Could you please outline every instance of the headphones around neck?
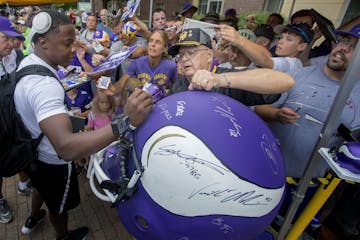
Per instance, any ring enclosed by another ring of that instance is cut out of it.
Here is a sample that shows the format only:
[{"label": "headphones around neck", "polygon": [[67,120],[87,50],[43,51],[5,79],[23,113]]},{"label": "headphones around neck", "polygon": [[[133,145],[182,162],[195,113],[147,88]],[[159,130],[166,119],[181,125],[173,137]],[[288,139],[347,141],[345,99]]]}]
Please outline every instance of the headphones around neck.
[{"label": "headphones around neck", "polygon": [[32,24],[32,27],[35,33],[42,34],[46,33],[50,28],[52,24],[52,20],[50,15],[46,12],[41,12],[34,16]]}]

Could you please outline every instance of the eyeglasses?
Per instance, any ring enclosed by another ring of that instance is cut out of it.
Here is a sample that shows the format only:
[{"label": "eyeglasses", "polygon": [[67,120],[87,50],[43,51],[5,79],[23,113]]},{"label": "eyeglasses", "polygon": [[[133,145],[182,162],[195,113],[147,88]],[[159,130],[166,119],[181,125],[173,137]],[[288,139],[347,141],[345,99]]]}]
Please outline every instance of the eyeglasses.
[{"label": "eyeglasses", "polygon": [[180,52],[176,55],[175,60],[178,62],[183,61],[183,60],[185,56],[189,59],[195,56],[195,54],[196,54],[201,51],[206,51],[210,49],[202,49],[196,48],[194,49],[189,50],[182,52]]},{"label": "eyeglasses", "polygon": [[355,49],[356,45],[358,41],[357,40],[355,41],[351,41],[353,40],[347,37],[339,37],[338,35],[338,39],[337,44],[339,45],[343,45],[347,46],[352,49]]}]

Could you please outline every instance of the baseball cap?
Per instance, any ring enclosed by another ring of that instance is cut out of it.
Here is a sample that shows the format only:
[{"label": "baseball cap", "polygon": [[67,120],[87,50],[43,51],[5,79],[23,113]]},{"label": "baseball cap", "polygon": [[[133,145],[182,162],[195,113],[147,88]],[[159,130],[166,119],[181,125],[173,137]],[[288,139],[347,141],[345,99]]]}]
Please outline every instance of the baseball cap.
[{"label": "baseball cap", "polygon": [[93,39],[98,41],[99,42],[106,42],[110,41],[109,35],[104,31],[102,30],[96,30],[93,35]]},{"label": "baseball cap", "polygon": [[24,39],[24,38],[21,33],[19,33],[14,29],[12,28],[10,20],[8,18],[1,16],[0,17],[0,32],[4,33],[6,35],[11,37],[15,37]]},{"label": "baseball cap", "polygon": [[256,28],[254,32],[257,37],[264,37],[271,40],[272,41],[274,37],[274,31],[273,29],[270,25],[266,24],[261,24]]},{"label": "baseball cap", "polygon": [[195,9],[195,13],[196,12],[198,8],[191,4],[193,3],[189,2],[185,4],[182,9],[180,13],[182,15],[186,12],[192,8]]},{"label": "baseball cap", "polygon": [[256,40],[256,36],[254,32],[249,29],[242,29],[238,30],[239,34],[243,37],[253,42],[257,41]]},{"label": "baseball cap", "polygon": [[199,28],[190,28],[184,30],[180,33],[178,43],[172,46],[168,49],[168,53],[173,56],[177,54],[181,46],[198,46],[203,45],[209,48],[210,49],[212,49],[211,39],[209,35],[206,32]]},{"label": "baseball cap", "polygon": [[26,25],[26,21],[23,19],[19,19],[15,22],[17,23],[15,24]]},{"label": "baseball cap", "polygon": [[288,32],[293,33],[303,38],[305,42],[309,43],[312,41],[314,34],[309,25],[305,23],[302,23],[298,24],[289,24],[285,26],[283,25],[278,25],[274,28],[274,32],[280,34],[284,32]]},{"label": "baseball cap", "polygon": [[336,31],[336,34],[342,36],[349,36],[349,35],[353,36],[357,38],[360,38],[360,24],[355,25],[350,31],[342,31],[340,30]]}]

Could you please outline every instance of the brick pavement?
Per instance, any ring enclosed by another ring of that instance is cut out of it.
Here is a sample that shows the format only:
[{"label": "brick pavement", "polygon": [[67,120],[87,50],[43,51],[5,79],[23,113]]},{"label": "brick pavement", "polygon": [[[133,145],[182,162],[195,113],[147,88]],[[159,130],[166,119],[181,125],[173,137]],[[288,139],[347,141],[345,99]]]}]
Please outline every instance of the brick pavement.
[{"label": "brick pavement", "polygon": [[[110,208],[110,203],[103,202],[95,197],[91,191],[89,184],[84,174],[79,176],[79,181],[81,197],[81,205],[69,212],[69,229],[73,229],[80,226],[88,226],[90,229],[89,240],[112,240],[116,239],[125,240],[131,240],[133,239],[123,226],[120,221],[114,208]],[[17,186],[18,176],[4,179],[3,194],[14,212],[15,218],[11,223],[5,224],[0,223],[0,240],[42,240],[55,239],[55,233],[49,221],[48,217],[32,232],[28,235],[23,235],[20,230],[31,211],[31,197],[21,196],[17,194]]]}]

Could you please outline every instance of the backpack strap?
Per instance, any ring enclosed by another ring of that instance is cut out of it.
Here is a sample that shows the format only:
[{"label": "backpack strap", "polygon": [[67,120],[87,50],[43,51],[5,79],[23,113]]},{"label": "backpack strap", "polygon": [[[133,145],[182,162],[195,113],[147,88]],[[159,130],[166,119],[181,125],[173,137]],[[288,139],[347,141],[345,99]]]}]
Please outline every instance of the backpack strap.
[{"label": "backpack strap", "polygon": [[[58,78],[51,70],[44,66],[40,65],[28,65],[16,72],[16,83],[17,83],[24,77],[28,75],[34,75],[49,76],[54,78],[57,79],[57,80],[62,87],[64,87],[63,86]],[[39,145],[44,135],[41,131],[41,134],[35,139],[33,139],[32,144],[35,148]]]},{"label": "backpack strap", "polygon": [[24,55],[21,50],[17,48],[16,50],[15,48],[16,54],[16,67],[18,67],[20,63],[24,58]]},{"label": "backpack strap", "polygon": [[40,65],[29,65],[25,67],[16,72],[16,79],[17,83],[24,77],[28,75],[34,75],[49,76],[57,79],[61,85],[62,86],[63,86],[60,82],[58,78],[51,70],[44,66]]}]

